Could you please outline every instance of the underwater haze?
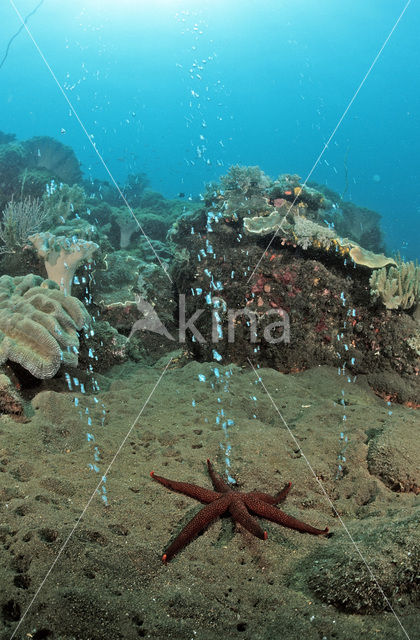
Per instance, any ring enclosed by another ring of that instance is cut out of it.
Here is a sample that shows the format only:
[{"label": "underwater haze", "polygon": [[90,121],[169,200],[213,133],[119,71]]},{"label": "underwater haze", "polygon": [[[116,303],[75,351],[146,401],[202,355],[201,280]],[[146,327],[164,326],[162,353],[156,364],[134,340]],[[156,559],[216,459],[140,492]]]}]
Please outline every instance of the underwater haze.
[{"label": "underwater haze", "polygon": [[416,640],[420,640],[420,222],[420,0],[0,0],[0,640]]},{"label": "underwater haze", "polygon": [[[267,0],[178,2],[167,0],[148,2],[97,0],[66,2],[46,0],[27,22],[42,52],[116,179],[123,182],[128,173],[145,172],[154,187],[171,198],[182,191],[194,198],[203,192],[206,183],[219,178],[231,164],[258,165],[272,177],[287,171],[306,178],[406,3],[398,0],[349,1]],[[417,258],[419,242],[419,145],[420,139],[418,34],[420,30],[420,11],[413,2],[393,33],[310,178],[358,204],[380,212],[388,249],[408,259]],[[22,138],[50,134],[73,147],[87,174],[105,179],[104,170],[27,33],[23,32],[14,40],[1,69],[0,127]],[[0,32],[2,52],[20,24],[12,5],[6,0],[0,6]],[[20,0],[15,4],[24,17],[37,6],[36,1]]]}]

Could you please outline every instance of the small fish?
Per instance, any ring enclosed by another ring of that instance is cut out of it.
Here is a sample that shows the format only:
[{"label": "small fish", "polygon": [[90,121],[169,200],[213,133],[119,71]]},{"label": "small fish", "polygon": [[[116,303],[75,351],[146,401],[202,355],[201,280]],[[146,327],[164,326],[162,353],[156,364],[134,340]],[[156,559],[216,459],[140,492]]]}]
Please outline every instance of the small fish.
[{"label": "small fish", "polygon": [[185,193],[184,192],[180,192],[178,195],[179,198],[183,198],[185,197]]}]

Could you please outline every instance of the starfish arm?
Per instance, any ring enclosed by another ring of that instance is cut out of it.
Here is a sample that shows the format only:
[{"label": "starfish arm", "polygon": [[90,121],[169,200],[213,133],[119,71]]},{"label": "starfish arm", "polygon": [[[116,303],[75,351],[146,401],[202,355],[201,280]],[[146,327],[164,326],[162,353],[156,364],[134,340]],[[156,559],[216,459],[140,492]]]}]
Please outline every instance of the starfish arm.
[{"label": "starfish arm", "polygon": [[224,495],[202,508],[196,515],[184,528],[177,537],[167,549],[162,557],[162,561],[166,564],[169,560],[193,539],[214,520],[225,512],[228,508],[230,501],[230,496]]},{"label": "starfish arm", "polygon": [[248,495],[252,495],[251,496],[269,504],[273,504],[274,505],[284,501],[291,488],[292,484],[290,482],[286,484],[283,490],[282,490],[273,496],[269,494],[261,492],[255,491],[250,492]]},{"label": "starfish arm", "polygon": [[264,540],[267,539],[267,534],[252,516],[247,509],[242,499],[232,498],[229,507],[229,511],[234,520],[240,524],[252,534],[257,537]]},{"label": "starfish arm", "polygon": [[315,535],[327,534],[329,530],[327,527],[323,530],[311,526],[293,517],[288,515],[279,509],[272,505],[257,499],[251,495],[245,493],[244,498],[245,505],[252,511],[258,515],[286,527]]},{"label": "starfish arm", "polygon": [[184,482],[178,482],[157,475],[152,471],[150,474],[152,478],[168,488],[196,499],[204,503],[210,503],[221,497],[221,493],[201,487],[197,485]]},{"label": "starfish arm", "polygon": [[224,481],[220,475],[215,472],[211,463],[209,459],[207,459],[207,463],[208,471],[214,487],[216,491],[224,493],[231,491],[231,487]]}]

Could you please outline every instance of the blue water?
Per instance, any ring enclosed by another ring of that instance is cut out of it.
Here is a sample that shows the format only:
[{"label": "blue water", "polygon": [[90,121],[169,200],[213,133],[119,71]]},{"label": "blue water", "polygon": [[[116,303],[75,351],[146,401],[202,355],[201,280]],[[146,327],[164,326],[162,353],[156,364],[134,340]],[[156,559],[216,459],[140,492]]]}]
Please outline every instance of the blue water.
[{"label": "blue water", "polygon": [[[177,2],[169,0],[75,0],[71,2],[45,0],[27,23],[32,35],[115,178],[123,183],[128,173],[147,172],[153,187],[171,198],[181,191],[196,198],[207,182],[217,179],[231,164],[258,165],[272,177],[285,172],[307,176],[407,2],[403,0],[295,0],[223,0]],[[419,154],[420,142],[418,35],[420,31],[420,6],[412,0],[311,177],[355,202],[382,213],[388,251],[397,250],[408,259],[417,258],[420,238]],[[28,34],[23,30],[13,43],[0,73],[0,130],[16,133],[22,140],[36,135],[52,135],[74,148],[85,174],[106,179],[106,172]],[[0,57],[20,24],[10,0],[2,0],[0,7]],[[12,0],[24,17],[38,4],[37,0]]]}]

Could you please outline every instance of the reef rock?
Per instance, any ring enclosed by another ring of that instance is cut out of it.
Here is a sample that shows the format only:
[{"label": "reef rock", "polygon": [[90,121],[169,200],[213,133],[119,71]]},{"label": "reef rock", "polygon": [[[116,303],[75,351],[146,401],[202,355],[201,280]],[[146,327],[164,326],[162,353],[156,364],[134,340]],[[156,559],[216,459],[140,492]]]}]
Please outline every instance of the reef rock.
[{"label": "reef rock", "polygon": [[[418,597],[418,578],[420,567],[420,546],[418,534],[418,521],[419,515],[418,510],[405,518],[389,518],[389,522],[377,521],[362,522],[357,528],[349,528],[353,539],[357,541],[357,547],[360,555],[368,560],[370,571],[363,560],[358,555],[344,532],[323,549],[323,554],[312,561],[312,568],[309,583],[315,594],[325,602],[349,613],[373,614],[387,610],[387,602],[383,596],[384,593],[393,606],[402,605]],[[383,594],[379,589],[378,585],[373,577],[377,575]]]},{"label": "reef rock", "polygon": [[7,414],[18,417],[23,416],[24,412],[23,405],[21,400],[9,377],[2,373],[0,373],[0,414]]},{"label": "reef rock", "polygon": [[380,478],[389,489],[398,492],[412,492],[416,494],[420,494],[420,445],[418,439],[413,437],[412,424],[406,424],[401,420],[386,427],[369,441],[368,458],[368,465],[370,473]]},{"label": "reef rock", "polygon": [[[354,375],[365,375],[370,384],[384,397],[417,405],[420,401],[419,360],[410,342],[417,324],[409,314],[389,312],[371,300],[369,279],[373,269],[396,264],[393,259],[367,250],[347,238],[340,238],[332,226],[318,223],[307,216],[315,214],[303,200],[298,204],[276,197],[272,200],[264,178],[253,169],[249,175],[236,171],[236,180],[227,180],[224,190],[215,185],[206,193],[203,207],[191,215],[182,216],[174,225],[169,235],[175,257],[172,274],[180,298],[180,323],[193,317],[195,330],[186,332],[185,343],[195,359],[247,365],[250,359],[255,365],[273,367],[287,374],[325,364],[336,366],[338,374],[351,379]],[[290,188],[283,187],[285,197],[292,198],[296,188],[290,178]]]}]

